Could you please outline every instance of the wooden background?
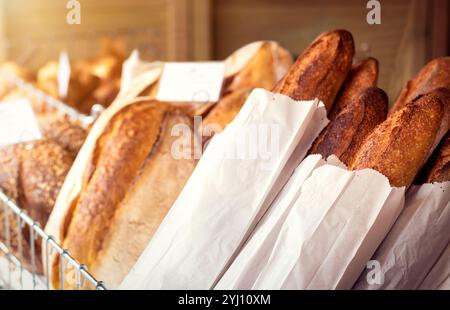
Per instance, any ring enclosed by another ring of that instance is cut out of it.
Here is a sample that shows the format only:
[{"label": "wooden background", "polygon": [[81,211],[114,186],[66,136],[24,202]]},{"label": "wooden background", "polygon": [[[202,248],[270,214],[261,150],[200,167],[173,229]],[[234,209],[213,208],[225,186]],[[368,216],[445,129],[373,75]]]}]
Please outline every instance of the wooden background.
[{"label": "wooden background", "polygon": [[298,55],[320,32],[343,27],[354,34],[358,57],[373,56],[380,60],[380,86],[387,91],[391,98],[395,97],[407,79],[411,78],[423,64],[432,58],[449,54],[449,0],[397,0],[381,1],[381,25],[368,25],[366,21],[366,0],[345,0],[335,1],[317,0],[313,1],[301,0],[118,0],[81,0],[81,25],[68,25],[66,21],[66,0],[0,0],[0,56],[2,60],[10,59],[25,63],[34,69],[51,59],[55,59],[61,49],[66,48],[74,59],[95,54],[101,36],[114,36],[123,39],[129,49],[138,47],[146,60],[193,60],[222,59],[244,44],[257,40],[269,39],[278,41],[292,52]]}]

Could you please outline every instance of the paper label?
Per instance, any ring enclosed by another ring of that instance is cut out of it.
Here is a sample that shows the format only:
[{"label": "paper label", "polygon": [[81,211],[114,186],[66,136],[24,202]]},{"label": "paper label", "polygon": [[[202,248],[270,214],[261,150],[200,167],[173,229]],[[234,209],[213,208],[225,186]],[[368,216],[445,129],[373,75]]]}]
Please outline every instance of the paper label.
[{"label": "paper label", "polygon": [[180,62],[176,63],[165,63],[158,92],[156,99],[160,101],[183,102],[216,102],[219,100],[224,77],[225,67],[224,62]]},{"label": "paper label", "polygon": [[70,79],[71,72],[70,63],[69,59],[68,54],[65,50],[60,53],[59,59],[58,72],[58,93],[60,97],[61,98],[65,98],[67,97]]},{"label": "paper label", "polygon": [[25,99],[16,100],[0,103],[0,147],[13,144],[30,141],[41,139],[42,135],[40,129],[29,100]]}]

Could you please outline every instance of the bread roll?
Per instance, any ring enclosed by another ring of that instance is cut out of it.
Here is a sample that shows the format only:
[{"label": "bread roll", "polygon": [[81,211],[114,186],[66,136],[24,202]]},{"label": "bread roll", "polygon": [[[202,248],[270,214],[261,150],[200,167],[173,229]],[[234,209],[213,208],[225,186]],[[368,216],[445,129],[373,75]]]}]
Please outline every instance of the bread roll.
[{"label": "bread roll", "polygon": [[344,82],[343,85],[338,94],[332,109],[329,114],[328,118],[332,120],[351,102],[358,99],[358,98],[364,90],[370,87],[376,87],[378,78],[378,61],[374,58],[369,57],[369,58],[363,60],[352,66],[352,68],[349,73]]},{"label": "bread roll", "polygon": [[443,57],[441,58],[437,58],[431,61],[423,67],[413,80],[410,80],[400,94],[389,113],[391,114],[404,107],[407,103],[412,101],[420,95],[422,95],[441,87],[450,89],[450,57]]},{"label": "bread roll", "polygon": [[448,129],[448,122],[445,104],[438,94],[432,92],[422,96],[389,116],[387,120],[376,127],[374,131],[368,136],[356,155],[349,168],[353,170],[371,168],[387,176],[392,186],[401,187],[410,185],[442,136]]},{"label": "bread roll", "polygon": [[361,93],[359,97],[348,103],[338,115],[332,120],[315,141],[309,152],[311,154],[320,154],[325,158],[334,154],[343,162],[347,165],[352,161],[357,151],[361,146],[365,138],[372,132],[375,127],[386,119],[388,104],[388,99],[386,94],[383,90],[376,88],[368,88]]},{"label": "bread roll", "polygon": [[[34,143],[14,145],[0,149],[0,188],[35,220],[43,227],[46,223],[49,215],[55,203],[59,191],[70,168],[73,161],[72,155],[55,142],[49,139],[45,139]],[[22,233],[22,253],[23,257],[19,257],[26,268],[31,268],[31,262],[29,236],[29,229],[23,229],[23,231],[18,227],[17,217],[10,213],[9,217],[12,246],[12,250],[14,254],[20,256],[18,245],[18,235]],[[35,247],[36,254],[35,269],[37,273],[42,273],[43,269],[39,259],[40,253],[40,243],[36,242]],[[4,209],[0,207],[0,226],[3,226]]]},{"label": "bread roll", "polygon": [[354,51],[354,44],[352,36],[348,31],[342,30],[335,30],[321,35],[300,55],[293,66],[282,80],[277,85],[274,89],[273,92],[284,94],[296,100],[309,100],[317,98],[324,103],[329,112],[340,88],[351,68]]}]

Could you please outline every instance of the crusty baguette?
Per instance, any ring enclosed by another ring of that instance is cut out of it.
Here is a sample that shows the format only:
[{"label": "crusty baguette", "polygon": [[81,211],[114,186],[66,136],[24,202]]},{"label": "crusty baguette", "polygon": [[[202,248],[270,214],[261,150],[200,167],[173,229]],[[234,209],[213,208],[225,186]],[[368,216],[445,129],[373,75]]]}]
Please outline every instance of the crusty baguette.
[{"label": "crusty baguette", "polygon": [[376,87],[378,78],[378,61],[374,58],[370,57],[353,65],[352,68],[344,82],[337,96],[334,104],[328,116],[331,121],[351,102],[358,99],[358,98],[364,90],[370,87]]},{"label": "crusty baguette", "polygon": [[315,141],[309,152],[311,154],[320,154],[325,158],[333,154],[339,157],[341,161],[348,165],[353,159],[357,151],[361,146],[364,140],[372,131],[376,126],[385,120],[387,112],[388,100],[386,93],[382,90],[378,88],[368,88],[360,94],[360,96],[346,105],[342,111],[337,115],[321,133]]},{"label": "crusty baguette", "polygon": [[354,54],[354,44],[352,36],[348,31],[342,30],[335,30],[321,35],[302,53],[286,75],[277,85],[273,91],[279,93],[289,96],[296,100],[309,100],[317,98],[324,103],[329,112],[340,88],[351,68],[352,61]]},{"label": "crusty baguette", "polygon": [[450,132],[448,132],[439,145],[429,162],[429,169],[426,174],[424,179],[424,183],[443,182],[450,181]]},{"label": "crusty baguette", "polygon": [[389,116],[387,120],[376,127],[374,131],[368,136],[356,155],[349,168],[352,170],[371,168],[387,176],[392,186],[400,187],[410,185],[442,136],[448,129],[448,123],[445,105],[438,95],[433,92],[420,97]]},{"label": "crusty baguette", "polygon": [[443,57],[441,58],[437,58],[431,61],[424,66],[414,78],[413,80],[408,81],[404,89],[402,89],[401,93],[389,112],[389,114],[393,113],[401,108],[419,96],[425,94],[434,90],[434,89],[442,87],[450,89],[450,57]]}]

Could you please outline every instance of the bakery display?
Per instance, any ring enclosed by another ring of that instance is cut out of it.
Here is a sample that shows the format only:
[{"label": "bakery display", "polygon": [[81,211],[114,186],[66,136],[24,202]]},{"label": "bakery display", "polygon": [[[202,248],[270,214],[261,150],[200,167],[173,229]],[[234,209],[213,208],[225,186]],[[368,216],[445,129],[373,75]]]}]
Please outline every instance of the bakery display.
[{"label": "bakery display", "polygon": [[[311,225],[327,226],[326,219],[334,220],[333,200],[343,211],[345,203],[354,204],[341,219],[356,220],[358,201],[350,202],[348,193],[354,191],[363,196],[358,180],[368,171],[384,179],[389,192],[383,199],[393,204],[392,210],[374,217],[373,222],[394,223],[405,201],[422,198],[412,195],[422,187],[441,186],[443,194],[429,198],[430,204],[444,204],[450,178],[450,57],[441,57],[431,60],[407,83],[389,109],[388,88],[379,80],[381,59],[355,54],[355,41],[350,31],[338,29],[322,33],[307,46],[294,62],[291,53],[275,41],[259,41],[245,45],[225,59],[222,89],[217,102],[165,102],[156,100],[165,62],[145,62],[128,56],[121,41],[104,40],[100,52],[91,57],[70,60],[67,95],[59,94],[60,63],[53,60],[33,70],[14,62],[0,64],[0,74],[17,77],[18,83],[0,79],[0,101],[8,101],[26,98],[30,101],[42,134],[40,140],[0,147],[0,189],[76,260],[88,266],[90,272],[110,289],[119,288],[151,242],[159,235],[168,215],[173,215],[182,192],[193,178],[208,144],[220,143],[221,131],[237,129],[232,124],[254,121],[243,112],[264,95],[273,96],[273,102],[287,100],[292,104],[306,101],[321,110],[322,116],[305,112],[305,125],[274,113],[275,122],[299,125],[277,172],[261,203],[268,208],[243,225],[247,230],[221,272],[225,272],[259,225],[274,225],[274,231],[286,231],[286,235],[297,228],[301,235],[303,227],[286,228],[286,219],[296,207],[310,199],[313,205],[323,207],[320,197],[332,207],[318,221],[320,209],[311,211],[299,208],[301,215],[311,216]],[[77,289],[77,275],[73,268],[62,268],[61,253],[45,253],[43,240],[32,241],[29,228],[19,226],[17,216],[6,218],[5,209],[0,206],[0,240],[5,240],[4,230],[9,227],[11,253],[21,258],[24,268],[49,278],[49,287],[57,289],[63,281],[65,289]],[[328,175],[343,177],[336,181],[345,195],[322,194],[320,185],[311,185],[323,165],[333,171]],[[37,91],[41,91],[71,108],[74,115],[47,103],[50,99]],[[360,239],[376,248],[386,236],[384,228],[374,238]],[[97,103],[105,109],[96,119],[92,111]],[[269,216],[280,216],[272,223],[264,222],[266,211]],[[260,242],[267,246],[279,236],[273,231],[274,236]],[[270,209],[274,204],[286,208],[283,214]],[[242,179],[250,178],[255,171],[246,171],[244,164]],[[191,191],[201,198],[205,186]],[[232,228],[223,220],[222,233]],[[401,195],[401,200],[387,200],[390,196]],[[220,246],[211,235],[211,246]],[[349,262],[349,270],[361,261]],[[216,193],[228,194],[225,186]],[[191,218],[193,227],[202,221]],[[82,119],[90,117],[91,123],[82,123]],[[269,137],[257,138],[271,144]],[[266,285],[272,277],[267,270]],[[224,171],[209,171],[212,176]],[[255,108],[251,112],[265,114]],[[29,255],[33,247],[36,255]]]}]

